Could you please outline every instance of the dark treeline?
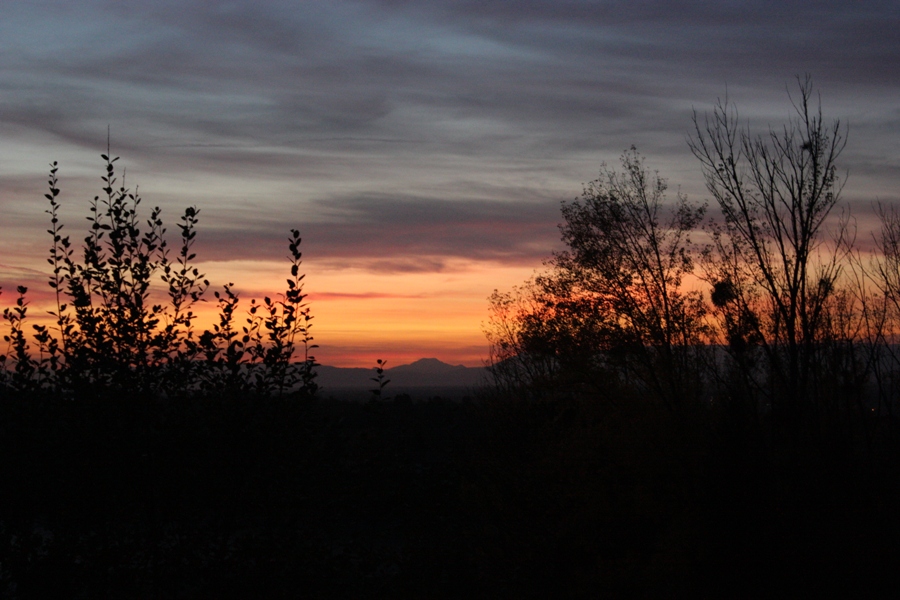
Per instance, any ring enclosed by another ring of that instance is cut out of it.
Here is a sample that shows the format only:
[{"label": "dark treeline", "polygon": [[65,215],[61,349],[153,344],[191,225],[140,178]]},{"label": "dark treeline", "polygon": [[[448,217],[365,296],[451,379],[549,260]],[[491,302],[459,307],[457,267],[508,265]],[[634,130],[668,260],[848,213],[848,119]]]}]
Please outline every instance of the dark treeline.
[{"label": "dark treeline", "polygon": [[[60,232],[55,164],[50,179],[52,325],[28,328],[26,289],[4,314],[9,330],[0,387],[0,596],[15,598],[344,597],[740,597],[858,595],[892,581],[900,550],[900,437],[894,413],[900,364],[895,337],[900,325],[900,216],[883,207],[875,255],[861,253],[841,198],[838,162],[847,132],[823,120],[808,80],[800,82],[794,120],[759,137],[740,125],[734,108],[723,102],[708,115],[696,115],[691,142],[715,206],[666,197],[667,185],[633,149],[562,210],[564,250],[551,256],[544,271],[511,293],[494,292],[488,326],[493,382],[462,402],[418,401],[404,394],[388,401],[384,361],[378,360],[370,402],[335,401],[317,388],[297,232],[290,234],[291,272],[284,295],[250,303],[245,318],[230,284],[214,296],[221,316],[211,330],[195,331],[193,308],[210,286],[192,264],[197,209],[182,216],[178,254],[170,256],[158,210],[139,227],[137,195],[115,186],[113,160],[107,159],[104,196],[90,204],[90,230],[79,250]],[[151,290],[152,279],[165,283],[162,294]]]},{"label": "dark treeline", "polygon": [[633,148],[622,157],[622,171],[604,168],[599,179],[587,185],[581,199],[563,205],[562,238],[568,248],[549,259],[548,268],[512,292],[494,292],[487,334],[492,345],[492,367],[497,385],[513,396],[538,398],[579,396],[601,398],[634,393],[672,414],[701,407],[740,411],[787,445],[840,428],[871,443],[879,426],[892,427],[900,365],[896,343],[900,325],[900,218],[893,208],[878,207],[882,230],[875,234],[875,252],[862,254],[848,208],[841,204],[838,162],[847,133],[837,120],[829,125],[813,102],[810,82],[806,79],[793,99],[796,116],[783,126],[758,136],[740,124],[735,107],[722,102],[708,115],[695,115],[690,148],[699,161],[715,210],[678,195],[674,202],[666,199],[667,181],[645,167],[643,159]]}]

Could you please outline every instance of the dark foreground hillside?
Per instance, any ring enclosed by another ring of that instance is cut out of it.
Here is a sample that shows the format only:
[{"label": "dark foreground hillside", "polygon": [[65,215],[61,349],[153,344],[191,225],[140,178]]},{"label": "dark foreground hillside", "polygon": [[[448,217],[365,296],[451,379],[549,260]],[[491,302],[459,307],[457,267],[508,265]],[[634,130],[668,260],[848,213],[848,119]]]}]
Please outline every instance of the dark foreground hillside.
[{"label": "dark foreground hillside", "polygon": [[530,404],[411,402],[368,403],[267,401],[145,401],[134,399],[81,403],[6,399],[0,407],[0,594],[8,598],[495,597],[705,596],[740,597],[858,593],[894,579],[900,538],[900,478],[889,426],[878,425],[868,443],[838,434],[776,453],[763,430],[732,416],[709,412],[677,417],[643,407],[639,401]]}]

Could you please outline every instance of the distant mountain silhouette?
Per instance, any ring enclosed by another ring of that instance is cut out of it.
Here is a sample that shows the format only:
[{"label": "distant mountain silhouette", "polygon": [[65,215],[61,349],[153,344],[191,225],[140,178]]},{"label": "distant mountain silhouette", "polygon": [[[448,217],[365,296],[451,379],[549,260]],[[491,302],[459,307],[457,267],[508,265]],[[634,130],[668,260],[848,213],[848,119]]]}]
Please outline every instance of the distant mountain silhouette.
[{"label": "distant mountain silhouette", "polygon": [[[412,363],[385,369],[385,377],[391,380],[386,391],[395,392],[410,388],[438,387],[443,388],[464,388],[477,386],[485,382],[486,371],[485,367],[466,367],[462,365],[451,365],[434,358],[423,358]],[[375,376],[374,368],[343,368],[323,365],[316,368],[318,374],[317,383],[327,389],[371,389],[375,384],[370,379]]]}]

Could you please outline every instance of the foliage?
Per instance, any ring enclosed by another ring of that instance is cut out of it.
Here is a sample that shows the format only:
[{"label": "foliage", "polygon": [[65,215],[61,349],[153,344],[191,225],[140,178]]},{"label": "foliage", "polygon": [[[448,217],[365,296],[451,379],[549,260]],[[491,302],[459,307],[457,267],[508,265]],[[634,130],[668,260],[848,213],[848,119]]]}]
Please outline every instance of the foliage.
[{"label": "foliage", "polygon": [[[604,167],[600,179],[586,186],[580,200],[563,204],[561,232],[566,248],[551,257],[545,270],[511,292],[493,292],[486,332],[491,349],[490,368],[498,391],[510,398],[616,398],[626,389],[638,399],[659,402],[674,410],[689,407],[725,407],[758,429],[770,427],[780,440],[794,445],[801,436],[821,437],[826,429],[837,429],[848,439],[875,440],[879,424],[870,415],[893,415],[900,399],[900,257],[900,219],[894,209],[878,208],[882,228],[872,254],[858,246],[848,209],[841,204],[842,181],[836,165],[846,142],[846,129],[837,121],[826,123],[808,80],[799,80],[799,94],[792,99],[794,114],[784,126],[758,136],[739,122],[736,109],[725,100],[704,118],[695,114],[690,148],[698,159],[716,210],[712,219],[704,224],[704,208],[680,196],[666,200],[666,180],[648,171],[635,149],[625,153],[619,173]],[[693,245],[690,234],[705,237],[705,246]]]},{"label": "foliage", "polygon": [[490,316],[485,331],[490,347],[490,371],[495,385],[507,394],[535,398],[549,397],[560,393],[564,395],[585,385],[592,386],[600,385],[598,374],[604,369],[603,356],[596,350],[607,345],[614,329],[607,312],[592,303],[596,299],[565,297],[552,287],[556,281],[545,275],[534,277],[511,291],[502,293],[496,290],[490,297]]},{"label": "foliage", "polygon": [[690,233],[701,221],[705,207],[691,203],[680,193],[673,209],[666,206],[666,181],[646,169],[642,158],[634,148],[622,156],[622,174],[603,167],[600,178],[587,185],[580,199],[562,206],[562,238],[569,249],[554,254],[547,271],[511,294],[495,293],[491,298],[493,316],[487,333],[495,354],[495,374],[513,368],[533,381],[553,372],[590,381],[602,372],[605,382],[612,376],[644,389],[671,406],[695,397],[699,391],[695,363],[700,346],[705,340],[705,307],[700,292],[684,289],[684,278],[694,271]]},{"label": "foliage", "polygon": [[385,372],[386,366],[386,361],[382,359],[377,359],[376,364],[374,368],[376,376],[369,379],[374,382],[377,386],[369,391],[373,394],[373,399],[380,400],[388,400],[389,398],[383,395],[384,389],[390,382],[391,380],[386,378]]},{"label": "foliage", "polygon": [[[139,214],[140,196],[116,182],[115,161],[104,153],[103,196],[95,196],[89,206],[89,230],[78,252],[59,219],[58,163],[51,164],[48,193],[51,245],[48,261],[52,268],[49,284],[55,295],[52,327],[34,324],[35,353],[23,329],[27,311],[26,288],[20,287],[16,306],[3,311],[10,331],[4,338],[9,348],[0,357],[4,389],[11,392],[40,392],[81,396],[99,393],[142,395],[214,394],[224,390],[271,395],[294,393],[311,396],[316,390],[310,309],[304,300],[299,231],[292,229],[289,241],[291,275],[280,301],[267,297],[259,305],[252,299],[246,324],[240,333],[233,324],[239,301],[231,283],[215,294],[219,309],[219,324],[197,334],[194,309],[211,285],[193,264],[196,255],[193,250],[200,210],[189,206],[179,220],[180,244],[176,257],[171,258],[160,209],[155,207],[143,223]],[[157,281],[165,285],[166,303],[152,285]]]}]

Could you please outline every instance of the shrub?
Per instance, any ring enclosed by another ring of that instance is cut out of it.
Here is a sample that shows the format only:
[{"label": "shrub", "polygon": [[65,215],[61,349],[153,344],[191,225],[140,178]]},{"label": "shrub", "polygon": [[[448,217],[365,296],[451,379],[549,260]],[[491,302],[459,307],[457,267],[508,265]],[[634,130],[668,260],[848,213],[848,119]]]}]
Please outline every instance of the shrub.
[{"label": "shrub", "polygon": [[[215,294],[219,310],[219,323],[197,335],[193,307],[203,300],[210,284],[193,264],[196,254],[192,251],[200,210],[189,206],[179,220],[180,244],[176,257],[171,258],[160,208],[155,207],[143,224],[139,214],[140,196],[123,185],[116,187],[115,158],[102,154],[105,165],[103,196],[95,196],[89,207],[89,231],[78,254],[69,236],[63,236],[59,215],[58,163],[52,163],[48,183],[51,246],[48,261],[52,268],[48,284],[55,291],[54,326],[33,325],[34,350],[25,333],[27,311],[26,288],[19,286],[17,304],[2,313],[9,329],[6,353],[0,355],[0,384],[6,393],[44,393],[80,396],[97,393],[128,394],[221,394],[224,390],[265,395],[312,395],[317,391],[310,309],[304,300],[299,231],[293,229],[289,238],[291,274],[280,300],[251,301],[246,322],[240,331],[233,325],[239,301],[231,283]],[[162,294],[152,288],[155,280],[164,283],[167,302],[156,302]]]}]

